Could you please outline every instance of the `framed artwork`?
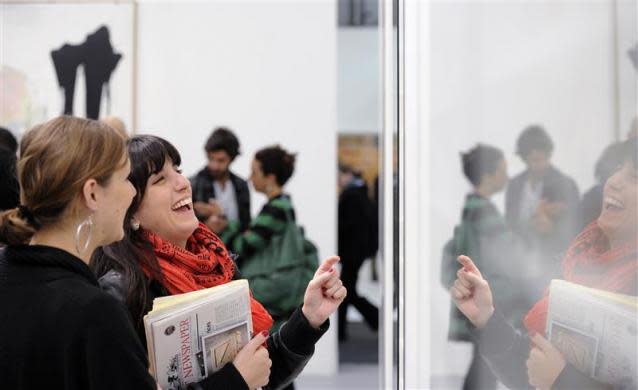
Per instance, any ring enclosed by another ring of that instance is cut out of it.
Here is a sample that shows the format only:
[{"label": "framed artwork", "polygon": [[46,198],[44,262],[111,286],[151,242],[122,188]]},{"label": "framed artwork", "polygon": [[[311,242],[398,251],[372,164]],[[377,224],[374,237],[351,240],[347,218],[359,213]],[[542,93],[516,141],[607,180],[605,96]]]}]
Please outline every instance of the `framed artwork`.
[{"label": "framed artwork", "polygon": [[3,27],[0,37],[0,125],[8,128],[18,137],[31,126],[62,114],[66,114],[97,119],[110,115],[120,117],[129,128],[135,125],[135,58],[136,6],[133,1],[116,3],[90,2],[36,2],[4,3],[0,9],[0,20]]}]

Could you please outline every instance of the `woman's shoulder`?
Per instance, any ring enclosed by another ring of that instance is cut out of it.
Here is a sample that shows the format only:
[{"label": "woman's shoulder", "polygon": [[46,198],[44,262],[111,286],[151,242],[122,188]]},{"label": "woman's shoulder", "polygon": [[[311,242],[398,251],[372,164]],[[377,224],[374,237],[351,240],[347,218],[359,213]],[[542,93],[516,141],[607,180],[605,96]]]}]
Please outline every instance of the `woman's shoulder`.
[{"label": "woman's shoulder", "polygon": [[[115,269],[111,269],[97,280],[102,291],[121,302],[126,302],[126,300],[128,289],[126,278],[123,273]],[[147,282],[147,290],[148,296],[151,301],[155,298],[170,295],[170,294],[162,284],[154,280]]]}]

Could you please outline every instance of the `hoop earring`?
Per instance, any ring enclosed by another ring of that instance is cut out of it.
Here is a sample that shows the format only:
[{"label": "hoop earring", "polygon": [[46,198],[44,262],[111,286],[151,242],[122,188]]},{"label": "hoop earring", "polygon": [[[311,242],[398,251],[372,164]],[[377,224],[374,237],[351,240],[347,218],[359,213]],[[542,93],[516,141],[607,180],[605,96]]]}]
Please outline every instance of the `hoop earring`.
[{"label": "hoop earring", "polygon": [[[77,226],[75,237],[75,243],[76,249],[78,254],[82,255],[87,250],[92,237],[93,223],[91,215],[88,217]],[[88,228],[87,236],[85,241],[83,245],[80,245],[83,231]]]}]

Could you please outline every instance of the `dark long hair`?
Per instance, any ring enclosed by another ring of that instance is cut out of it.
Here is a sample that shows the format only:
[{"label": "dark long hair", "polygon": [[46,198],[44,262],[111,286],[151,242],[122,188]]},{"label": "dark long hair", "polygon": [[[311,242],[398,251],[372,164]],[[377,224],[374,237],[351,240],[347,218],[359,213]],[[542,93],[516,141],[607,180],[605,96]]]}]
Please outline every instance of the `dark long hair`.
[{"label": "dark long hair", "polygon": [[[181,165],[181,157],[175,147],[162,138],[150,135],[138,135],[129,139],[127,145],[131,167],[129,179],[137,191],[131,205],[127,211],[124,221],[124,238],[120,241],[97,249],[92,256],[90,266],[98,278],[102,276],[111,270],[116,270],[122,274],[126,293],[126,303],[137,329],[141,328],[144,315],[151,304],[147,291],[149,283],[155,281],[162,283],[163,279],[158,260],[154,254],[153,247],[143,234],[143,229],[133,230],[131,223],[132,216],[136,213],[144,197],[149,176],[161,171],[167,159],[177,166]],[[143,268],[149,272],[149,278],[144,274]]]}]

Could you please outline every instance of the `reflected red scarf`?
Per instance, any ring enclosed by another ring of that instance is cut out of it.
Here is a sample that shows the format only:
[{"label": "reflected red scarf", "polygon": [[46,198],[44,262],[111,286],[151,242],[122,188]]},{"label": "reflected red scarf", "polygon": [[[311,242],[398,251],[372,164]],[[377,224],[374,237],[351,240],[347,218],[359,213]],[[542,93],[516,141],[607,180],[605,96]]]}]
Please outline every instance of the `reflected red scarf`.
[{"label": "reflected red scarf", "polygon": [[[220,285],[231,281],[235,272],[235,265],[222,241],[204,225],[200,223],[198,227],[188,240],[185,249],[176,246],[153,233],[145,231],[145,235],[154,248],[154,253],[158,260],[164,280],[163,285],[172,295],[190,292]],[[260,303],[253,298],[251,293],[251,308],[254,334],[271,328],[273,321],[270,315]],[[148,270],[144,269],[146,276],[150,275]]]},{"label": "reflected red scarf", "polygon": [[[563,261],[563,277],[567,281],[589,287],[619,293],[636,295],[638,268],[637,240],[616,248],[610,248],[608,239],[595,221],[584,229],[574,240],[570,246]],[[535,304],[525,317],[524,324],[530,334],[538,333],[545,335],[549,297],[549,289],[546,289],[544,297]]]}]

